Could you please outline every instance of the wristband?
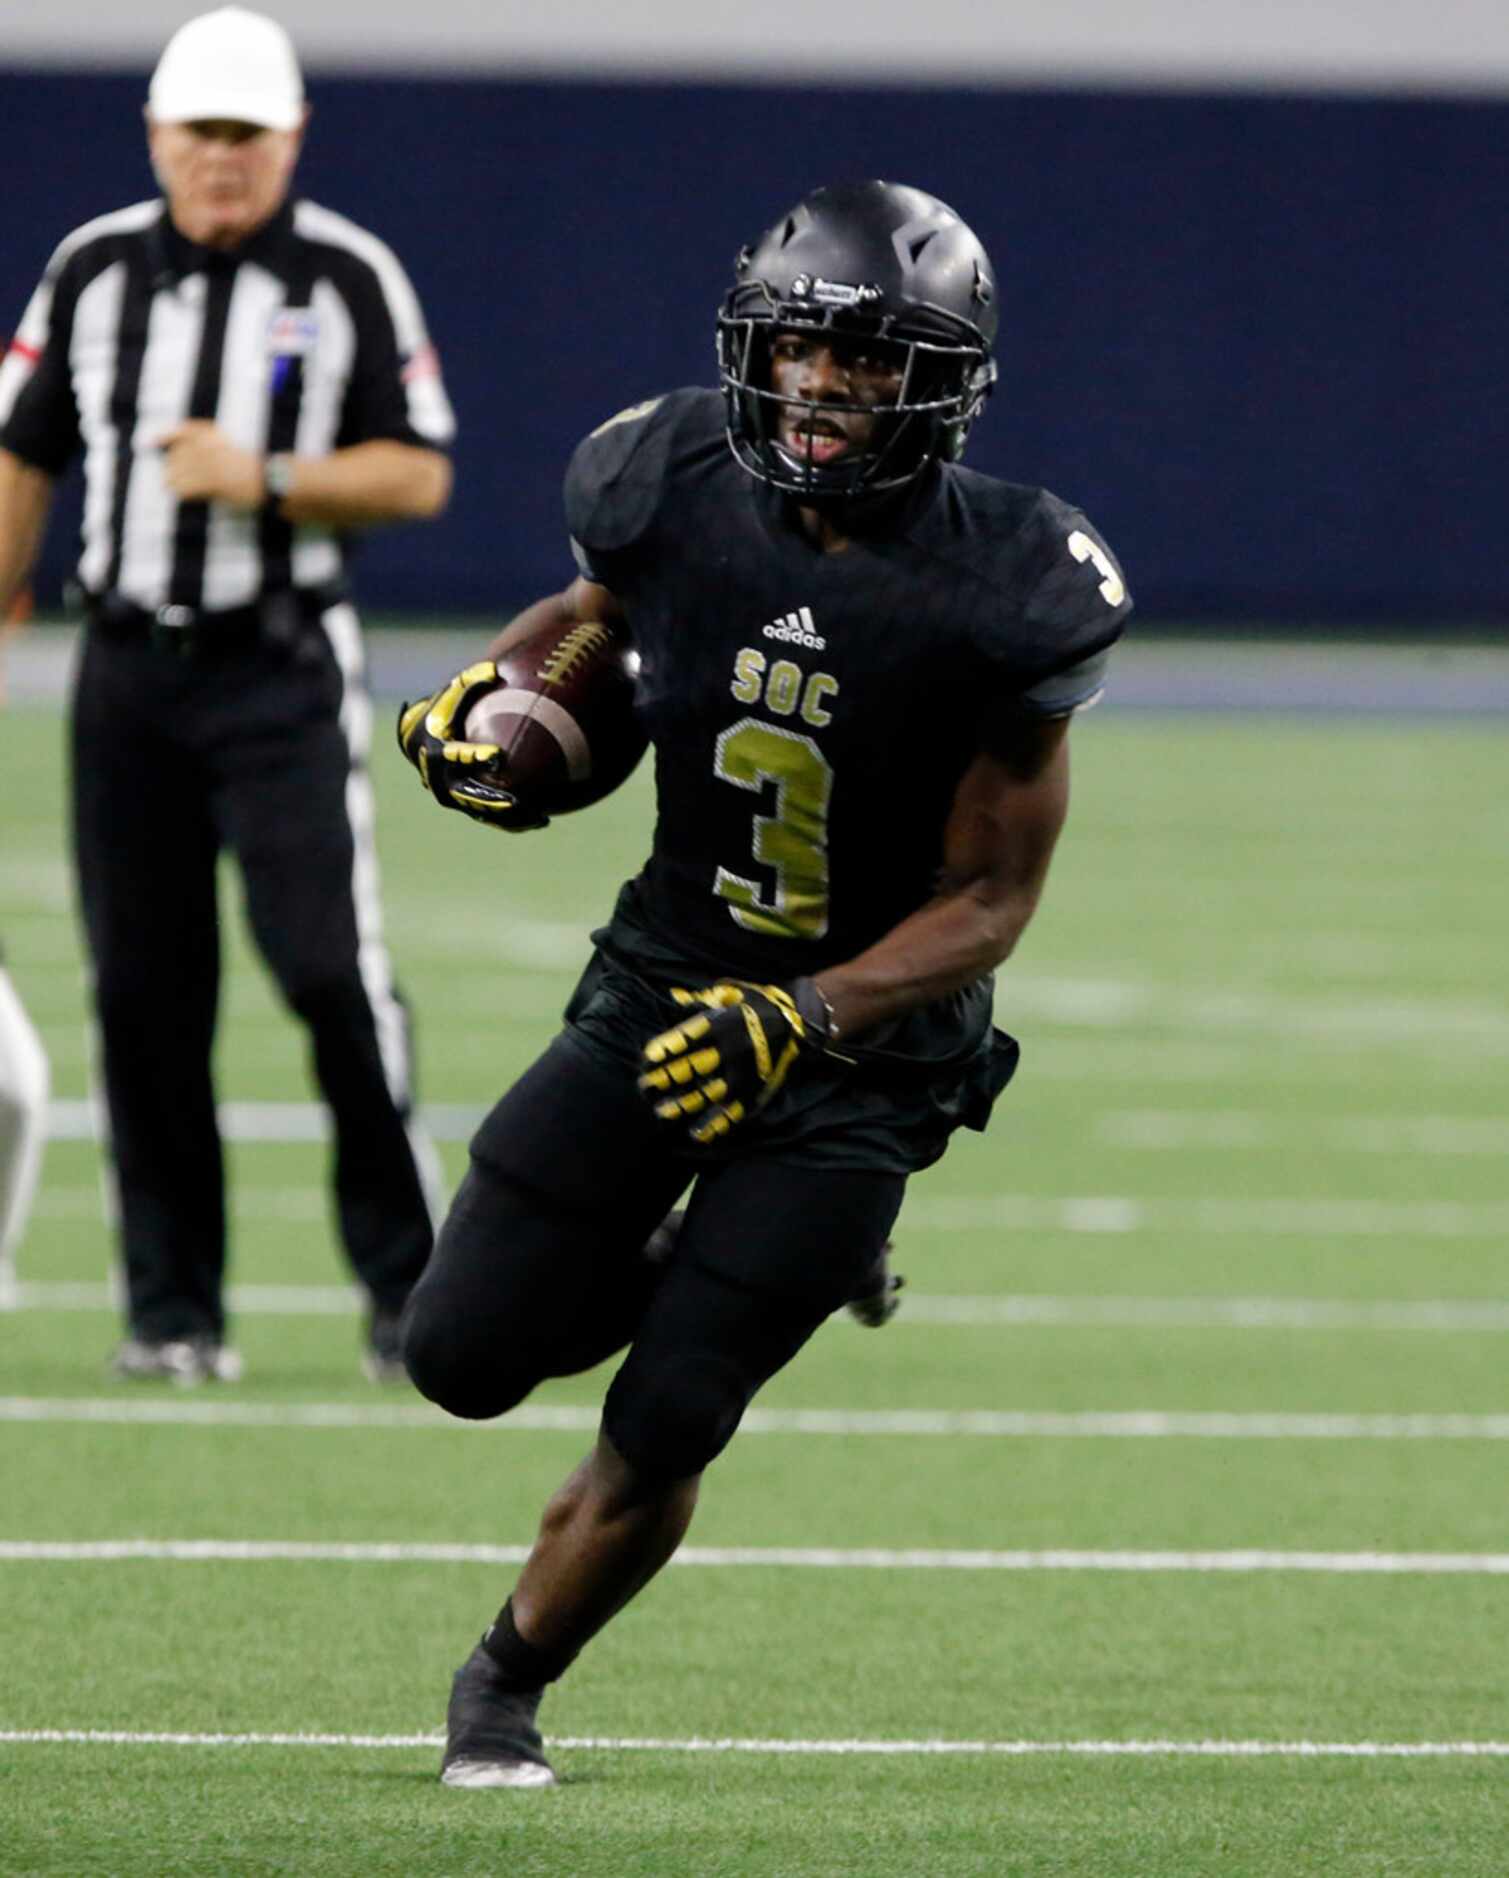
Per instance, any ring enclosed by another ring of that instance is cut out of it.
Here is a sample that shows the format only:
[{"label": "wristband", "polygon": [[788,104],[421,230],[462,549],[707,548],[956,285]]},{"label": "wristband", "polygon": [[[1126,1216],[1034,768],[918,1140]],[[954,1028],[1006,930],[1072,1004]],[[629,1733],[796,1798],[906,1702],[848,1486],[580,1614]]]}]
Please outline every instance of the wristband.
[{"label": "wristband", "polygon": [[835,1047],[840,1035],[832,1002],[811,977],[798,980],[790,987],[792,998],[808,1029],[811,1042],[823,1053],[836,1061],[852,1065],[856,1059]]},{"label": "wristband", "polygon": [[294,470],[294,458],[288,454],[280,453],[265,457],[263,465],[265,503],[276,512],[281,510],[282,501],[291,493]]},{"label": "wristband", "polygon": [[808,988],[817,1001],[822,1013],[822,1029],[820,1041],[825,1045],[838,1041],[839,1031],[831,1001],[815,980],[808,979]]}]

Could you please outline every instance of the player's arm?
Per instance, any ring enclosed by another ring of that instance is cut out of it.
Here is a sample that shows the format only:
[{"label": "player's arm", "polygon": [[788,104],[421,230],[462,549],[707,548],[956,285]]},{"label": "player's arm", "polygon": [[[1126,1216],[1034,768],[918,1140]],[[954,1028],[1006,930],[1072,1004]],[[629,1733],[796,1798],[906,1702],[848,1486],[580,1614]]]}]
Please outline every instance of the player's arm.
[{"label": "player's arm", "polygon": [[290,455],[271,460],[233,442],[213,420],[191,418],[166,433],[160,441],[167,485],[181,500],[215,501],[250,511],[276,499],[281,514],[291,523],[348,528],[390,521],[428,519],[441,514],[449,499],[452,483],[451,463],[443,451],[390,438],[373,439],[348,445],[322,456]]},{"label": "player's arm", "polygon": [[0,447],[0,620],[8,617],[12,604],[27,584],[39,552],[53,496],[54,477]]},{"label": "player's arm", "polygon": [[840,1040],[965,987],[1009,957],[1036,909],[1069,805],[1069,716],[1047,718],[1023,715],[977,756],[959,783],[945,828],[942,879],[934,897],[856,958],[817,974],[815,985],[831,1009],[833,1032]]},{"label": "player's arm", "polygon": [[515,616],[490,645],[485,656],[492,661],[502,657],[512,645],[547,627],[556,626],[563,628],[594,621],[607,625],[617,625],[624,620],[623,608],[617,598],[606,586],[579,576],[564,590],[536,601]]}]

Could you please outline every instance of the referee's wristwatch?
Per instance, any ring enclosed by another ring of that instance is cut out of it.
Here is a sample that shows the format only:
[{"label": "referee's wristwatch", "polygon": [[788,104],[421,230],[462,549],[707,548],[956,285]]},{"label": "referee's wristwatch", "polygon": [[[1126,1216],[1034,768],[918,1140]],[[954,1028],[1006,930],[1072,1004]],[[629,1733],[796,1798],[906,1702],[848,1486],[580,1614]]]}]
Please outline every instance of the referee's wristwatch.
[{"label": "referee's wristwatch", "polygon": [[281,453],[268,456],[264,459],[263,468],[265,505],[276,513],[281,511],[282,503],[291,492],[294,470],[294,458],[288,454]]}]

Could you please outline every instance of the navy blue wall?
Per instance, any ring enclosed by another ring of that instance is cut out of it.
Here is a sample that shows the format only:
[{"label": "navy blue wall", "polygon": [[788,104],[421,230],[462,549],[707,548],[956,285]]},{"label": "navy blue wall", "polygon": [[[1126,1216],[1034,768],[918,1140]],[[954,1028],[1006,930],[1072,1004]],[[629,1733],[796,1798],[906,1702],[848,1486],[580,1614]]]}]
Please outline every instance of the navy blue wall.
[{"label": "navy blue wall", "polygon": [[[576,436],[624,404],[677,383],[711,380],[712,316],[736,247],[817,182],[874,173],[917,183],[953,202],[987,242],[1003,280],[1002,388],[970,445],[978,468],[1054,488],[1086,507],[1125,559],[1144,618],[1412,623],[1483,619],[1503,612],[1506,518],[1509,105],[1477,102],[1082,93],[841,90],[347,79],[319,81],[300,189],[384,234],[404,258],[424,298],[462,424],[456,500],[443,523],[373,539],[358,580],[369,609],[502,610],[569,575],[559,517],[559,474]],[[77,221],[151,191],[137,130],[145,77],[0,73],[0,115],[19,161],[3,214],[0,324],[13,322],[53,243]],[[47,598],[71,556],[66,526],[51,536],[42,586]]]}]

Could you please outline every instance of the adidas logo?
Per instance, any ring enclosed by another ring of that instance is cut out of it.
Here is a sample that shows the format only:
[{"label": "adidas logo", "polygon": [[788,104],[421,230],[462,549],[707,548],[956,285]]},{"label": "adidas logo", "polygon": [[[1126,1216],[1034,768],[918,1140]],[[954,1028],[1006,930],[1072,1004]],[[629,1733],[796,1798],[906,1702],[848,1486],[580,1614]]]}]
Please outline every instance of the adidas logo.
[{"label": "adidas logo", "polygon": [[794,643],[815,651],[825,650],[826,640],[816,633],[810,608],[805,606],[766,625],[763,629],[763,636],[770,639]]}]

